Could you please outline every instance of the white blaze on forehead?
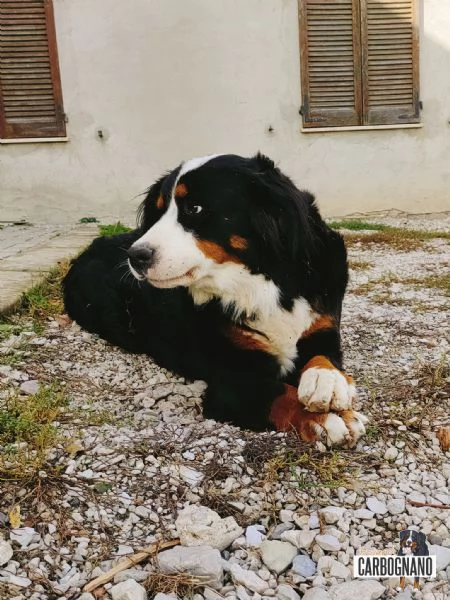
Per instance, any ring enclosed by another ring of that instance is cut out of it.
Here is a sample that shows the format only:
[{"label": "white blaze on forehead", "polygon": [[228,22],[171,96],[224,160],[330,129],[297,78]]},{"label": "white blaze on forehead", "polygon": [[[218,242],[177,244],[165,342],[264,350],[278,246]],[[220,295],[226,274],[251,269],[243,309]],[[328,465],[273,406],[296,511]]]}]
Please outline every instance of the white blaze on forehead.
[{"label": "white blaze on forehead", "polygon": [[199,168],[215,158],[223,155],[221,154],[214,154],[205,156],[193,158],[183,163],[177,178],[177,183],[181,177],[185,174],[189,172],[193,171]]}]

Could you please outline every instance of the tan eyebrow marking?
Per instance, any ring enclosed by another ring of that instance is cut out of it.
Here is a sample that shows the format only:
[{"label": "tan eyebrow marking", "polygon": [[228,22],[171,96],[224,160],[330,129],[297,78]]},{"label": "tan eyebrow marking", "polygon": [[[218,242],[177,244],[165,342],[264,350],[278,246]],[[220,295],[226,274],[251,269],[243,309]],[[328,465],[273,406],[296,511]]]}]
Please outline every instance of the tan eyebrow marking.
[{"label": "tan eyebrow marking", "polygon": [[181,198],[185,197],[188,193],[188,190],[185,184],[183,182],[182,184],[178,184],[175,189],[175,197]]},{"label": "tan eyebrow marking", "polygon": [[230,246],[235,249],[238,249],[243,250],[247,248],[248,244],[247,240],[244,238],[240,236],[236,235],[232,235],[230,238]]}]

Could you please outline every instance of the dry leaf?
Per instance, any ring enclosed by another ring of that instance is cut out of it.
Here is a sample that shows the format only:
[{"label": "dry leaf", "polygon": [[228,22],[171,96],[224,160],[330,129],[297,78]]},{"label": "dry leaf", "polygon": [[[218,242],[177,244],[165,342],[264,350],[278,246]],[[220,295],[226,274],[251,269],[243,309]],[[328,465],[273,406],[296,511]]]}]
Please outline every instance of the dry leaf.
[{"label": "dry leaf", "polygon": [[441,427],[437,432],[437,436],[440,443],[441,448],[444,452],[450,449],[450,426],[445,426],[447,427]]},{"label": "dry leaf", "polygon": [[72,319],[66,314],[62,314],[55,317],[55,319],[61,327],[65,327],[71,324],[72,323]]},{"label": "dry leaf", "polygon": [[65,447],[66,452],[70,455],[74,456],[80,452],[84,451],[84,447],[79,440],[75,440],[73,439],[68,442]]},{"label": "dry leaf", "polygon": [[12,529],[15,529],[20,527],[21,523],[21,516],[20,505],[16,505],[9,511],[8,516],[10,525]]}]

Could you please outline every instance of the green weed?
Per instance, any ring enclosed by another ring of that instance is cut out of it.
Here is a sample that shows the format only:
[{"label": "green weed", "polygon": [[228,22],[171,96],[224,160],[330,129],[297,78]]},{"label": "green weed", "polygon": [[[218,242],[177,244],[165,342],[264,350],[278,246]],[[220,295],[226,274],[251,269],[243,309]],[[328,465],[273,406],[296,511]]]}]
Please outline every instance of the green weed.
[{"label": "green weed", "polygon": [[131,228],[122,224],[121,222],[117,222],[117,223],[105,225],[98,225],[100,235],[106,237],[128,232],[131,231]]}]

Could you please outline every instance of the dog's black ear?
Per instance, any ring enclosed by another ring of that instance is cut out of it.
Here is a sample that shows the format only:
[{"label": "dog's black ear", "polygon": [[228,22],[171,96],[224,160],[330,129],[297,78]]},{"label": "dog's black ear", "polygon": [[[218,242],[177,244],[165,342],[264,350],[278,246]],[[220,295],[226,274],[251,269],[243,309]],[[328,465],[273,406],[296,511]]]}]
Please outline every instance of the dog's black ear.
[{"label": "dog's black ear", "polygon": [[261,172],[272,170],[275,169],[275,165],[274,161],[265,155],[260,152],[259,152],[253,157],[256,162]]},{"label": "dog's black ear", "polygon": [[162,214],[162,209],[158,202],[159,199],[162,193],[162,188],[164,183],[168,176],[167,173],[161,177],[153,184],[148,189],[145,194],[146,194],[145,198],[139,206],[137,214],[137,227],[142,230],[146,231],[156,223]]},{"label": "dog's black ear", "polygon": [[426,535],[422,532],[417,532],[417,537],[418,535],[419,542],[421,545],[425,545],[426,543]]},{"label": "dog's black ear", "polygon": [[404,530],[400,532],[400,542],[402,542],[407,538],[409,534],[409,530]]},{"label": "dog's black ear", "polygon": [[255,209],[252,216],[255,227],[271,249],[279,256],[288,261],[294,261],[297,265],[300,260],[307,260],[308,256],[314,245],[314,236],[312,228],[312,221],[317,212],[314,202],[314,197],[308,192],[300,191],[289,178],[280,171],[269,158],[258,154],[255,158],[257,165],[266,165],[266,170],[254,173],[254,181],[255,185],[252,191]]}]

